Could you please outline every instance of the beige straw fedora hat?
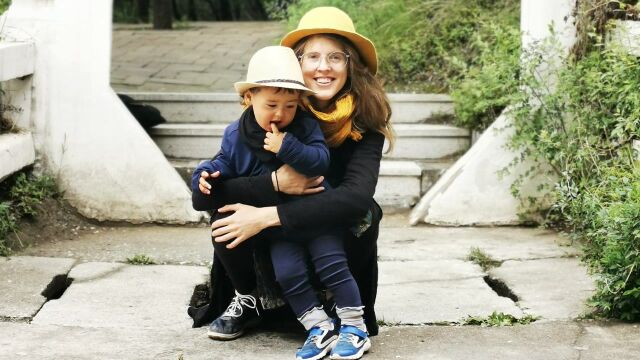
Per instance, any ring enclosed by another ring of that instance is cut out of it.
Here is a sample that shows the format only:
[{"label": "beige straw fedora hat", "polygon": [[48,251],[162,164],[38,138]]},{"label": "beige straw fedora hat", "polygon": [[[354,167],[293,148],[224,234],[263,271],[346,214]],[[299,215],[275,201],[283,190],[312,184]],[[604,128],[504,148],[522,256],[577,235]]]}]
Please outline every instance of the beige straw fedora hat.
[{"label": "beige straw fedora hat", "polygon": [[236,82],[234,86],[237,92],[242,96],[247,90],[257,87],[277,87],[302,90],[305,95],[313,95],[316,93],[305,86],[303,77],[299,62],[292,49],[284,46],[268,46],[257,51],[250,60],[247,71],[246,81],[240,82]]},{"label": "beige straw fedora hat", "polygon": [[300,20],[297,29],[292,31],[285,35],[281,41],[281,45],[293,48],[298,41],[307,36],[324,33],[341,35],[350,40],[355,46],[372,74],[376,75],[378,65],[376,49],[372,41],[356,32],[351,18],[343,11],[334,7],[317,7],[308,11]]}]

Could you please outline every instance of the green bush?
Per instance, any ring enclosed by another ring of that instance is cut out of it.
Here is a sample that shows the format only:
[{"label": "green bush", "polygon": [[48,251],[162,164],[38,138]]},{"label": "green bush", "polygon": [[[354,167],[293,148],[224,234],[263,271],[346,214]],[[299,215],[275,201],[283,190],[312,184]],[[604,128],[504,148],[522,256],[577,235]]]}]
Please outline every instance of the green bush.
[{"label": "green bush", "polygon": [[632,148],[632,141],[640,138],[640,64],[635,57],[613,50],[605,50],[599,45],[581,59],[565,61],[557,71],[549,71],[550,76],[555,79],[555,87],[550,90],[539,74],[539,63],[552,55],[547,51],[534,51],[525,55],[529,61],[522,77],[524,87],[520,104],[514,109],[515,131],[511,144],[533,158],[541,160],[553,168],[559,180],[552,192],[555,201],[548,218],[549,223],[564,229],[583,241],[585,249],[584,259],[597,276],[597,291],[591,302],[597,314],[628,320],[640,320],[640,164]]},{"label": "green bush", "polygon": [[0,0],[0,14],[4,13],[7,10],[11,3],[11,0]]},{"label": "green bush", "polygon": [[[318,6],[336,6],[351,15],[358,32],[370,38],[376,45],[380,61],[379,74],[385,82],[385,87],[391,91],[414,91],[444,93],[450,91],[452,83],[462,75],[469,67],[477,64],[484,45],[492,48],[495,37],[494,25],[519,28],[519,0],[411,0],[403,1],[381,0],[300,0],[288,8],[289,20],[289,29],[295,28],[302,15],[311,8]],[[484,38],[484,44],[475,40]]]},{"label": "green bush", "polygon": [[520,32],[518,27],[507,25],[497,25],[491,23],[485,26],[491,31],[483,37],[479,36],[474,38],[475,46],[481,50],[476,65],[469,66],[453,84],[451,94],[454,104],[457,125],[474,130],[482,131],[488,127],[508,105],[515,102],[518,98],[520,58]]}]

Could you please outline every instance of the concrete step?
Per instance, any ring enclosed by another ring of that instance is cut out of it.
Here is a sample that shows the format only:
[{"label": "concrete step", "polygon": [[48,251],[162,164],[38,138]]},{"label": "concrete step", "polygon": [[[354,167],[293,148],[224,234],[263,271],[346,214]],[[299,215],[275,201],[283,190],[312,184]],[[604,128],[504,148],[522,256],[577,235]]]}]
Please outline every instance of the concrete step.
[{"label": "concrete step", "polygon": [[[447,125],[419,124],[396,124],[394,128],[397,136],[395,147],[392,153],[384,154],[384,158],[416,160],[426,160],[446,158],[459,154],[467,150],[470,144],[469,130],[462,129]],[[226,124],[201,124],[179,123],[165,123],[152,128],[151,135],[165,155],[172,158],[203,159],[210,157],[218,151]]]},{"label": "concrete step", "polygon": [[[423,174],[427,171],[424,164],[419,164],[413,161],[393,160],[383,160],[381,163],[379,179],[376,190],[375,198],[381,206],[396,208],[408,208],[414,205],[418,200],[421,195],[426,189],[421,189],[424,183],[423,178]],[[191,177],[194,170],[200,162],[199,160],[180,158],[171,158],[168,159],[189,186]],[[447,166],[448,163],[439,165],[440,167]],[[432,167],[439,167],[432,164]]]},{"label": "concrete step", "polygon": [[[124,92],[123,93],[143,103],[156,107],[169,122],[182,123],[222,123],[226,124],[238,118],[241,112],[240,97],[234,93],[168,93]],[[450,96],[441,94],[388,94],[392,108],[392,123],[422,123],[427,122],[435,116],[453,116],[453,106]]]}]

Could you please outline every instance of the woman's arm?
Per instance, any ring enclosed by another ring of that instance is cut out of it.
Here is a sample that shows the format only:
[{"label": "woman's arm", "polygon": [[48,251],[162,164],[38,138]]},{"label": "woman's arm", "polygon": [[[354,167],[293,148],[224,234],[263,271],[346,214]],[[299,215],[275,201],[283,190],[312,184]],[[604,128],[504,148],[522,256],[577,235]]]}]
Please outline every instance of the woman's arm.
[{"label": "woman's arm", "polygon": [[277,205],[281,200],[279,195],[275,190],[271,178],[272,174],[266,174],[252,177],[241,177],[219,181],[215,181],[215,186],[213,187],[209,184],[205,178],[201,176],[199,181],[201,188],[205,183],[210,191],[210,195],[197,190],[192,192],[192,203],[195,210],[204,211],[218,209],[228,204],[241,203],[260,207]]},{"label": "woman's arm", "polygon": [[377,183],[384,142],[384,135],[368,131],[355,146],[350,160],[347,164],[343,180],[336,188],[316,195],[277,205],[277,211],[280,222],[285,231],[298,231],[313,228],[319,228],[329,226],[347,226],[351,225],[363,217],[370,208]]},{"label": "woman's arm", "polygon": [[[220,242],[227,241],[232,238],[241,239],[233,242],[234,246],[270,226],[282,226],[284,231],[300,231],[320,229],[330,226],[349,226],[361,219],[369,209],[372,203],[378,177],[384,139],[383,135],[376,133],[367,133],[355,147],[350,160],[346,167],[344,178],[340,185],[334,189],[311,196],[274,206],[269,206],[261,208],[239,204],[230,205],[220,208],[220,212],[234,211],[233,215],[216,221],[212,224],[214,240]],[[290,177],[302,176],[290,170],[283,173],[288,174],[284,180],[288,182]],[[308,189],[304,191],[318,191]],[[226,237],[233,231],[233,235]]]}]

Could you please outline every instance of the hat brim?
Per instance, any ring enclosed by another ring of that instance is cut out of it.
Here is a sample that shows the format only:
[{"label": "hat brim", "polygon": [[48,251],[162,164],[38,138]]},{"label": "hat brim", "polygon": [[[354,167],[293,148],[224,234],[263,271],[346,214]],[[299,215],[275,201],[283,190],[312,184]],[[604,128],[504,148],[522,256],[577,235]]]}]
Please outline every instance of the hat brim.
[{"label": "hat brim", "polygon": [[311,96],[317,94],[314,91],[304,86],[293,83],[285,82],[265,82],[257,83],[244,81],[246,82],[238,82],[234,83],[234,87],[239,95],[243,95],[246,91],[252,88],[261,87],[274,87],[285,88],[290,89],[301,90],[305,96]]},{"label": "hat brim", "polygon": [[293,48],[297,42],[306,37],[311,35],[326,34],[335,34],[343,36],[351,41],[354,45],[368,68],[373,75],[377,74],[378,65],[377,54],[374,43],[367,38],[359,34],[330,28],[310,28],[306,29],[299,29],[291,31],[283,37],[280,43],[283,46]]}]

